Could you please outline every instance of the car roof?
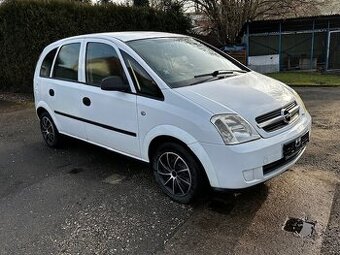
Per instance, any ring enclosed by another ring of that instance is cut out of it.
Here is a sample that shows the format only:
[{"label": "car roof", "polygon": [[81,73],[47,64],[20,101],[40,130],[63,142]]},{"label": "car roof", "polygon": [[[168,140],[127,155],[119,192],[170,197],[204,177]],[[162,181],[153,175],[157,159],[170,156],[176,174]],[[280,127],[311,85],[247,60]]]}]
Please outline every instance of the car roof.
[{"label": "car roof", "polygon": [[140,31],[130,31],[126,32],[114,32],[98,33],[82,35],[66,38],[58,41],[59,43],[72,39],[77,39],[96,38],[100,38],[107,39],[114,38],[119,40],[125,42],[136,40],[147,39],[155,38],[174,37],[185,37],[184,35],[171,33],[162,32]]}]

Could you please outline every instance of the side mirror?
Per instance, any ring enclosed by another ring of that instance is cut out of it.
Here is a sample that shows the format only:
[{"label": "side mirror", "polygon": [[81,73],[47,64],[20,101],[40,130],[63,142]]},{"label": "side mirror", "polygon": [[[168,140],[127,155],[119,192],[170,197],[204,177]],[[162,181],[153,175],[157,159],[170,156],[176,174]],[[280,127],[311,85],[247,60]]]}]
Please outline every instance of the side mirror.
[{"label": "side mirror", "polygon": [[109,76],[111,77],[104,78],[101,83],[101,88],[102,90],[111,91],[123,91],[121,92],[129,91],[129,86],[123,82],[122,78],[119,76]]}]

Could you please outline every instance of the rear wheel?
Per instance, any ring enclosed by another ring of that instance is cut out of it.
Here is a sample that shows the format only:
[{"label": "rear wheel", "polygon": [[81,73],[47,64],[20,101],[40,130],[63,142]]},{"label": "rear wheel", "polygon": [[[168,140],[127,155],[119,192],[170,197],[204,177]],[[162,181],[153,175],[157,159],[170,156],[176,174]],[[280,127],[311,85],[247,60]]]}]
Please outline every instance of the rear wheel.
[{"label": "rear wheel", "polygon": [[152,165],[156,181],[165,194],[174,200],[181,203],[190,203],[196,198],[203,189],[205,185],[205,177],[203,170],[198,161],[186,147],[176,143],[165,143],[158,147],[152,159]]},{"label": "rear wheel", "polygon": [[41,114],[40,119],[40,124],[41,132],[43,136],[44,140],[49,147],[57,147],[59,144],[60,136],[58,131],[50,115],[46,112],[45,112]]}]

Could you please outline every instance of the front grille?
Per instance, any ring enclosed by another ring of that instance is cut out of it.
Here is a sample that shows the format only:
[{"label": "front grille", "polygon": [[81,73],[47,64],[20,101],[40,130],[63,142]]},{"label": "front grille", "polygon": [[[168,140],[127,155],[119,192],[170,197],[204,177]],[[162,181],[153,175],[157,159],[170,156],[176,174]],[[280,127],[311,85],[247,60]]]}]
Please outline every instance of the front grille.
[{"label": "front grille", "polygon": [[299,115],[299,107],[295,100],[294,102],[291,103],[281,108],[259,116],[255,119],[259,127],[266,131],[267,132],[272,132],[282,128],[288,125],[297,119]]}]

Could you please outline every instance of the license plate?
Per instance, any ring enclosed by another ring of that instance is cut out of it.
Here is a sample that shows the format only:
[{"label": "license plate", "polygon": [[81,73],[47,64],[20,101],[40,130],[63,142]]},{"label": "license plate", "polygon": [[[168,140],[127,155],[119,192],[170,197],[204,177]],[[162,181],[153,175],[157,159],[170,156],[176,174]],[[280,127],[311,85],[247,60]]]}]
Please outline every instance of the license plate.
[{"label": "license plate", "polygon": [[283,146],[283,155],[285,159],[288,159],[293,157],[297,155],[306,145],[309,141],[309,132],[306,133],[300,137],[296,138],[295,140],[291,141]]}]

